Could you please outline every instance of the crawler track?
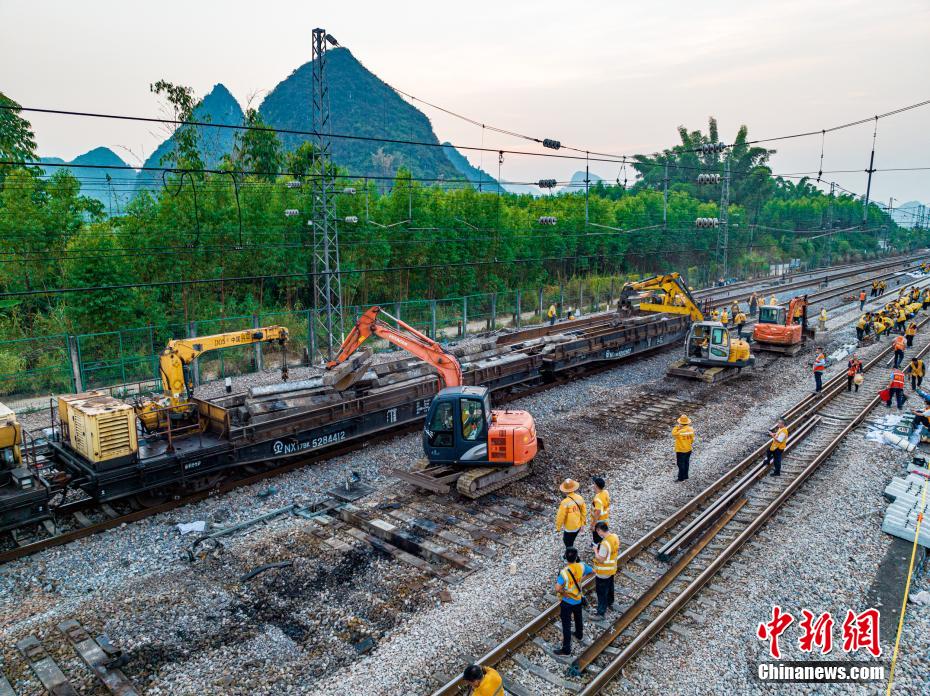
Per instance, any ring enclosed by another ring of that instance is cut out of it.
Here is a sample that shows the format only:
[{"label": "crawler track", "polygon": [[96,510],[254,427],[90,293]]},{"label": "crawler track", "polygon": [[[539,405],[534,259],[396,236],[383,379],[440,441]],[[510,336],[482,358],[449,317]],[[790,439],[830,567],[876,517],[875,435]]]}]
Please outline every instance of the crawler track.
[{"label": "crawler track", "polygon": [[[766,523],[793,496],[879,403],[876,393],[881,386],[892,349],[890,345],[865,365],[866,380],[859,392],[847,392],[844,373],[828,381],[820,395],[808,395],[783,414],[791,432],[780,478],[769,477],[770,466],[762,461],[769,442],[763,442],[739,463],[621,553],[618,562],[618,603],[622,608],[570,664],[561,663],[557,671],[538,663],[551,664],[552,654],[539,658],[540,647],[557,643],[559,603],[552,604],[480,658],[478,663],[496,667],[504,673],[506,689],[518,695],[529,691],[507,674],[510,666],[525,670],[550,683],[555,694],[566,690],[588,696],[599,693],[647,645]],[[455,677],[433,692],[433,696],[447,696],[460,693],[460,680]],[[922,342],[907,353],[921,357],[930,352],[930,337]],[[583,583],[587,591],[593,589],[593,578]],[[921,328],[930,325],[930,319],[921,320]]]}]

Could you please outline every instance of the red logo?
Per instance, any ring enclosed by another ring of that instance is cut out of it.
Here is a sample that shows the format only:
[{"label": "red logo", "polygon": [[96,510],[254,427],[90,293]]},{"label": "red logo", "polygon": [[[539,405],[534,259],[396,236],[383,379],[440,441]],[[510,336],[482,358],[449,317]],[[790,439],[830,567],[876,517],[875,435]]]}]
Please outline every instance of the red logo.
[{"label": "red logo", "polygon": [[[875,657],[879,657],[882,652],[879,639],[879,626],[880,612],[874,608],[870,608],[858,614],[848,610],[842,625],[842,651],[848,653],[865,650]],[[816,650],[825,655],[833,650],[833,630],[835,622],[830,612],[824,612],[818,615],[806,609],[801,609],[802,619],[798,624],[801,632],[798,642],[800,652],[811,653]],[[771,621],[758,624],[756,633],[760,640],[769,641],[769,652],[773,658],[780,659],[781,655],[778,639],[796,619],[790,613],[782,611],[781,606],[773,605]]]}]

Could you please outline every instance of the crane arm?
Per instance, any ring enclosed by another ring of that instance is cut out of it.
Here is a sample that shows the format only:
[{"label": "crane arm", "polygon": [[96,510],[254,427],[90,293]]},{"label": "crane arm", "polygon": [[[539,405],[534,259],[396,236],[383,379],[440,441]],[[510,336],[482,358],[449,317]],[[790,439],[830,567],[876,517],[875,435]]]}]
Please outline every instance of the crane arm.
[{"label": "crane arm", "polygon": [[[359,319],[356,325],[345,339],[337,356],[327,364],[327,368],[331,368],[347,360],[361,345],[366,339],[373,335],[383,339],[409,352],[429,364],[437,370],[443,387],[461,386],[463,381],[461,366],[456,358],[444,350],[440,344],[399,319],[392,317],[376,305],[366,311]],[[398,328],[394,328],[379,319],[381,313],[397,322]]]},{"label": "crane arm", "polygon": [[268,326],[259,328],[184,339],[172,339],[160,355],[159,364],[164,393],[171,396],[173,401],[177,401],[182,393],[188,390],[183,368],[204,353],[222,348],[260,343],[277,343],[284,345],[288,339],[288,329],[282,326]]},{"label": "crane arm", "polygon": [[621,294],[621,304],[629,305],[632,297],[640,292],[657,291],[662,292],[661,301],[650,301],[640,302],[639,307],[641,311],[663,312],[676,314],[689,315],[693,321],[704,321],[704,315],[687,286],[682,280],[679,273],[675,272],[667,275],[655,276],[639,281],[625,284]]}]

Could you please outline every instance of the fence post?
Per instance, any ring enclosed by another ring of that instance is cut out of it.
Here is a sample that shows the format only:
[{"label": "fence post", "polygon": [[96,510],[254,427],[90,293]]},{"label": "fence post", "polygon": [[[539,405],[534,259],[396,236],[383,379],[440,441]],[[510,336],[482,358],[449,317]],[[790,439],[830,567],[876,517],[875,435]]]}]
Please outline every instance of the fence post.
[{"label": "fence post", "polygon": [[521,313],[522,315],[521,306],[521,292],[518,288],[516,291],[516,313],[515,322],[516,328],[520,329],[522,320]]},{"label": "fence post", "polygon": [[583,289],[584,285],[583,280],[579,280],[579,291],[578,302],[577,313],[584,311],[583,304]]},{"label": "fence post", "polygon": [[541,286],[538,290],[538,314],[541,321],[545,315],[544,312],[543,301],[544,303],[544,291]]},{"label": "fence post", "polygon": [[560,281],[559,290],[559,302],[558,313],[560,316],[564,314],[565,309],[564,304],[564,284]]},{"label": "fence post", "polygon": [[491,305],[490,330],[496,330],[496,316],[497,296],[497,292],[491,294]]},{"label": "fence post", "polygon": [[[199,358],[195,358],[192,363],[190,371],[194,388],[200,386]],[[193,321],[188,323],[188,338],[195,338],[197,335],[197,322]]]},{"label": "fence post", "polygon": [[467,336],[468,314],[468,303],[467,296],[463,296],[462,300],[463,300],[462,327],[462,336],[463,338]]},{"label": "fence post", "polygon": [[[254,345],[254,354],[256,371],[260,373],[263,369],[263,360],[262,343],[257,341]],[[253,328],[257,330],[260,326],[260,319],[257,314],[253,314],[252,320]]]},{"label": "fence post", "polygon": [[614,298],[614,278],[611,276],[607,310],[608,308],[608,311],[613,304]]},{"label": "fence post", "polygon": [[312,309],[307,309],[307,357],[308,365],[313,366],[316,355],[315,317]]},{"label": "fence post", "polygon": [[431,336],[433,340],[437,340],[437,304],[435,299],[430,300],[431,321]]},{"label": "fence post", "polygon": [[69,335],[66,337],[69,353],[71,366],[73,387],[76,394],[84,391],[77,336]]}]

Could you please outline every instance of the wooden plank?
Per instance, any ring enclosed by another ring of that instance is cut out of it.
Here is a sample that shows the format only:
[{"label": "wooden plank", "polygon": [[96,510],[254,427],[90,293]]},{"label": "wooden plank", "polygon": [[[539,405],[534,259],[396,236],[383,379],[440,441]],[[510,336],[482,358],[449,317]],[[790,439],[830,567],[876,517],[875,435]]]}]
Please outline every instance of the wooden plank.
[{"label": "wooden plank", "polygon": [[139,696],[139,693],[121,670],[108,668],[107,664],[111,659],[100,646],[87,632],[81,624],[75,620],[71,619],[58,624],[59,631],[63,633],[76,651],[87,665],[95,674],[100,682],[115,696]]},{"label": "wooden plank", "polygon": [[29,664],[32,670],[43,686],[52,696],[78,696],[78,692],[74,689],[57,664],[34,635],[30,635],[16,643],[17,648]]}]

